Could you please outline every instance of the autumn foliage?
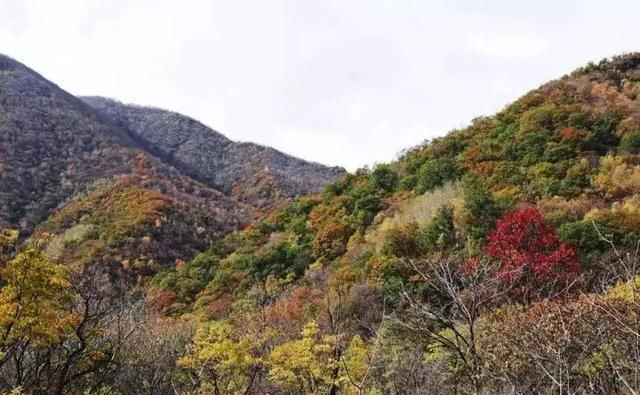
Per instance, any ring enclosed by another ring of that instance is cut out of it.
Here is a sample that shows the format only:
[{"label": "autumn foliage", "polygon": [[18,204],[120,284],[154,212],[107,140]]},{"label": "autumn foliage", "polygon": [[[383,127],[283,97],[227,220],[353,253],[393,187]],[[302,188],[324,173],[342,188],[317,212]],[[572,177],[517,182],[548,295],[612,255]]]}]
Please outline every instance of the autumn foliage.
[{"label": "autumn foliage", "polygon": [[484,250],[486,254],[499,262],[498,278],[509,282],[523,277],[538,284],[557,281],[566,283],[574,279],[580,271],[580,263],[574,248],[561,241],[557,233],[550,225],[546,223],[541,212],[535,207],[525,207],[505,215],[497,222],[495,230],[487,236],[488,243]]},{"label": "autumn foliage", "polygon": [[[396,161],[350,173],[316,194],[295,199],[238,232],[215,234],[215,218],[183,216],[181,202],[167,190],[150,185],[107,179],[61,207],[36,235],[22,242],[17,231],[0,232],[0,394],[20,387],[27,393],[42,393],[56,382],[60,393],[249,394],[311,394],[357,395],[374,394],[637,394],[640,390],[640,94],[640,53],[585,68],[529,93],[494,116],[478,118],[471,125],[403,152]],[[196,238],[190,249],[202,252],[194,258],[174,253]],[[278,173],[272,171],[250,194],[272,183]],[[142,157],[138,174],[155,170]],[[202,251],[208,237],[214,242]]]}]

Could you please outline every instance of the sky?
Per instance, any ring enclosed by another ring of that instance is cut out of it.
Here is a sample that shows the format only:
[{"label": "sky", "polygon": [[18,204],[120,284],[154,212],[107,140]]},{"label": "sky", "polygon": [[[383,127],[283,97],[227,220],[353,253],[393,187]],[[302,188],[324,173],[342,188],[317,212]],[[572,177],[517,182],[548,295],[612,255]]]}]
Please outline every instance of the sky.
[{"label": "sky", "polygon": [[107,96],[124,102],[165,108],[191,116],[235,140],[263,143],[300,158],[351,169],[392,160],[404,149],[468,124],[473,118],[494,113],[523,94],[586,63],[617,54],[640,50],[637,25],[640,1],[550,1],[307,0],[0,0],[0,52],[19,60],[73,94]]}]

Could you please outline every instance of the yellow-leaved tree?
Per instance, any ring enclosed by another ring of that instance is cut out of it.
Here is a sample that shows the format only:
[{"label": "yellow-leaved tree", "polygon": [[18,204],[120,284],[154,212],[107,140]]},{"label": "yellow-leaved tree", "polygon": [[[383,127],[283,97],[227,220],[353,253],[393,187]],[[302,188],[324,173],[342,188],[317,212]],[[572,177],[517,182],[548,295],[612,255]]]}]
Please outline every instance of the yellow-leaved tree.
[{"label": "yellow-leaved tree", "polygon": [[342,355],[340,359],[340,380],[342,391],[345,395],[358,395],[375,393],[372,388],[368,388],[368,381],[370,374],[370,358],[369,348],[359,335],[355,335]]},{"label": "yellow-leaved tree", "polygon": [[233,327],[230,323],[223,321],[212,321],[199,326],[187,354],[178,361],[179,365],[187,370],[196,385],[197,393],[212,393],[217,395],[228,394],[240,394],[249,393],[260,367],[259,353],[263,343],[260,339],[256,339],[246,335],[242,336],[234,336]]},{"label": "yellow-leaved tree", "polygon": [[338,362],[334,358],[333,352],[336,338],[328,335],[320,336],[320,329],[315,321],[310,321],[303,329],[301,339],[286,342],[275,347],[267,357],[267,364],[269,368],[269,379],[285,389],[304,394],[327,393],[330,388],[336,387],[335,370],[339,368]]},{"label": "yellow-leaved tree", "polygon": [[601,158],[599,172],[595,176],[593,180],[593,184],[596,188],[610,197],[620,197],[633,194],[640,193],[640,166],[634,165],[627,156],[616,156],[608,155]]},{"label": "yellow-leaved tree", "polygon": [[0,248],[3,252],[0,256],[0,276],[2,283],[0,290],[0,366],[12,357],[19,357],[15,354],[29,347],[42,348],[60,341],[67,331],[71,329],[74,319],[69,307],[72,300],[68,274],[63,266],[51,263],[38,248],[32,245],[25,246],[12,253],[7,252],[14,249],[17,242],[17,232],[0,231]]}]

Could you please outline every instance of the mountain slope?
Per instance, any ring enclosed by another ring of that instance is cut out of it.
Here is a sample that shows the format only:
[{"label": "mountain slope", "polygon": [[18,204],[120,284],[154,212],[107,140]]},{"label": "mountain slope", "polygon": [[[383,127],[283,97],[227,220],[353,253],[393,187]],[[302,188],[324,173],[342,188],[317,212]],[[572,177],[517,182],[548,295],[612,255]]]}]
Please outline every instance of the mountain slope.
[{"label": "mountain slope", "polygon": [[[117,151],[124,146],[123,141],[108,128],[101,124],[89,108],[80,101],[60,89],[31,70],[8,58],[0,57],[0,200],[2,204],[0,216],[6,223],[15,224],[22,221],[24,227],[32,227],[46,216],[48,212],[73,192],[76,185],[67,179],[88,180],[106,176],[105,168],[108,162],[113,173],[124,173],[130,170],[126,160],[119,160]],[[82,162],[83,166],[74,166]]]},{"label": "mountain slope", "polygon": [[[240,347],[249,327],[251,339],[260,338],[268,347],[249,350],[254,375],[241,375],[253,393],[311,391],[295,385],[313,372],[323,377],[314,391],[326,393],[431,393],[509,393],[549,393],[563,389],[605,394],[639,389],[636,336],[626,336],[628,328],[637,325],[640,275],[640,54],[634,53],[594,63],[529,92],[493,116],[476,118],[469,126],[410,149],[395,161],[351,174],[328,186],[323,193],[298,199],[240,231],[225,236],[193,260],[155,276],[153,307],[170,314],[197,318],[200,336],[194,337],[187,370],[195,374],[209,362],[203,356],[228,343]],[[202,390],[215,381],[217,376],[201,374]],[[558,372],[564,383],[556,382],[549,372]],[[303,352],[321,346],[326,353]],[[225,329],[208,336],[222,322]],[[299,362],[298,358],[313,361],[311,366]],[[602,354],[613,356],[600,364]],[[353,380],[353,370],[364,372]]]},{"label": "mountain slope", "polygon": [[[100,254],[117,255],[122,259],[135,259],[141,240],[153,233],[155,243],[164,240],[163,248],[147,248],[152,254],[140,254],[143,258],[167,263],[191,256],[218,235],[242,227],[267,207],[275,206],[297,194],[317,189],[343,172],[295,159],[267,148],[233,143],[221,135],[186,117],[159,110],[140,110],[141,119],[130,124],[103,111],[99,111],[66,92],[34,71],[14,60],[0,55],[0,226],[20,229],[25,236],[36,230],[59,240],[68,230],[79,224],[96,226],[92,232],[68,244],[75,249],[92,240],[100,240],[101,248],[91,250],[96,257]],[[140,218],[134,227],[117,229],[107,223],[128,223],[125,218],[134,212],[150,214],[148,218]],[[165,202],[159,211],[144,209],[147,202],[150,193]],[[264,152],[268,153],[265,160],[247,158]],[[66,212],[64,221],[54,220],[58,212]],[[99,208],[104,200],[112,202],[115,206]],[[139,134],[131,129],[131,125],[143,125]],[[273,162],[274,172],[263,170]],[[124,258],[119,251],[134,251]],[[292,171],[285,164],[295,162]],[[302,186],[301,179],[309,180]]]},{"label": "mountain slope", "polygon": [[113,100],[99,97],[86,97],[82,99],[102,114],[113,121],[144,147],[189,176],[251,205],[261,208],[273,208],[280,200],[320,191],[323,186],[344,174],[344,170],[305,161],[282,153],[272,148],[250,143],[236,143],[199,122],[180,114],[159,109],[123,104]]},{"label": "mountain slope", "polygon": [[[86,393],[88,388],[103,393],[384,394],[546,394],[561,393],[626,394],[640,391],[640,74],[640,53],[603,60],[534,89],[492,116],[478,118],[466,127],[408,150],[395,161],[343,176],[319,193],[294,199],[241,229],[218,238],[193,259],[166,266],[151,279],[139,276],[146,293],[141,309],[139,291],[118,280],[121,273],[153,274],[161,263],[201,247],[209,233],[202,221],[217,221],[205,208],[210,200],[230,198],[183,174],[142,149],[149,143],[103,114],[95,122],[88,109],[54,90],[66,115],[79,104],[82,124],[105,131],[100,137],[76,131],[94,146],[109,146],[123,158],[123,173],[87,184],[69,174],[70,182],[85,185],[36,228],[36,243],[12,255],[16,232],[0,231],[1,267],[0,329],[5,335],[1,344],[0,389],[7,392],[19,388],[29,393]],[[56,160],[73,161],[80,146],[56,151],[61,158],[42,155],[20,137],[20,123],[38,120],[9,114],[5,151],[16,148],[56,164]],[[15,185],[17,198],[42,198],[27,185]],[[103,149],[87,157],[108,168],[109,158]],[[27,100],[28,107],[51,102],[46,94]],[[167,137],[151,135],[160,147],[173,147]],[[41,108],[44,119],[55,119],[55,109]],[[20,172],[22,178],[37,176],[37,168]],[[45,133],[66,137],[54,127]],[[67,273],[76,262],[84,269]],[[187,120],[177,115],[169,124]]]}]

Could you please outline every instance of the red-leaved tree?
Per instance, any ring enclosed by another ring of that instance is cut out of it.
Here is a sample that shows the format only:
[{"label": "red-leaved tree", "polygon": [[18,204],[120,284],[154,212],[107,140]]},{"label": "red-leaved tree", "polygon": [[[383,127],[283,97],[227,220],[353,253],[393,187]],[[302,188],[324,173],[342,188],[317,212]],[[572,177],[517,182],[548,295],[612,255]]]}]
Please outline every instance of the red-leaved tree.
[{"label": "red-leaved tree", "polygon": [[554,289],[561,289],[572,283],[579,274],[581,266],[574,248],[561,241],[556,231],[550,225],[546,223],[541,212],[535,207],[526,207],[507,214],[497,221],[495,230],[488,235],[487,239],[488,243],[484,251],[490,258],[498,263],[496,275],[500,280],[506,283],[517,282],[518,286],[514,287],[526,301],[532,293],[542,294]]}]

